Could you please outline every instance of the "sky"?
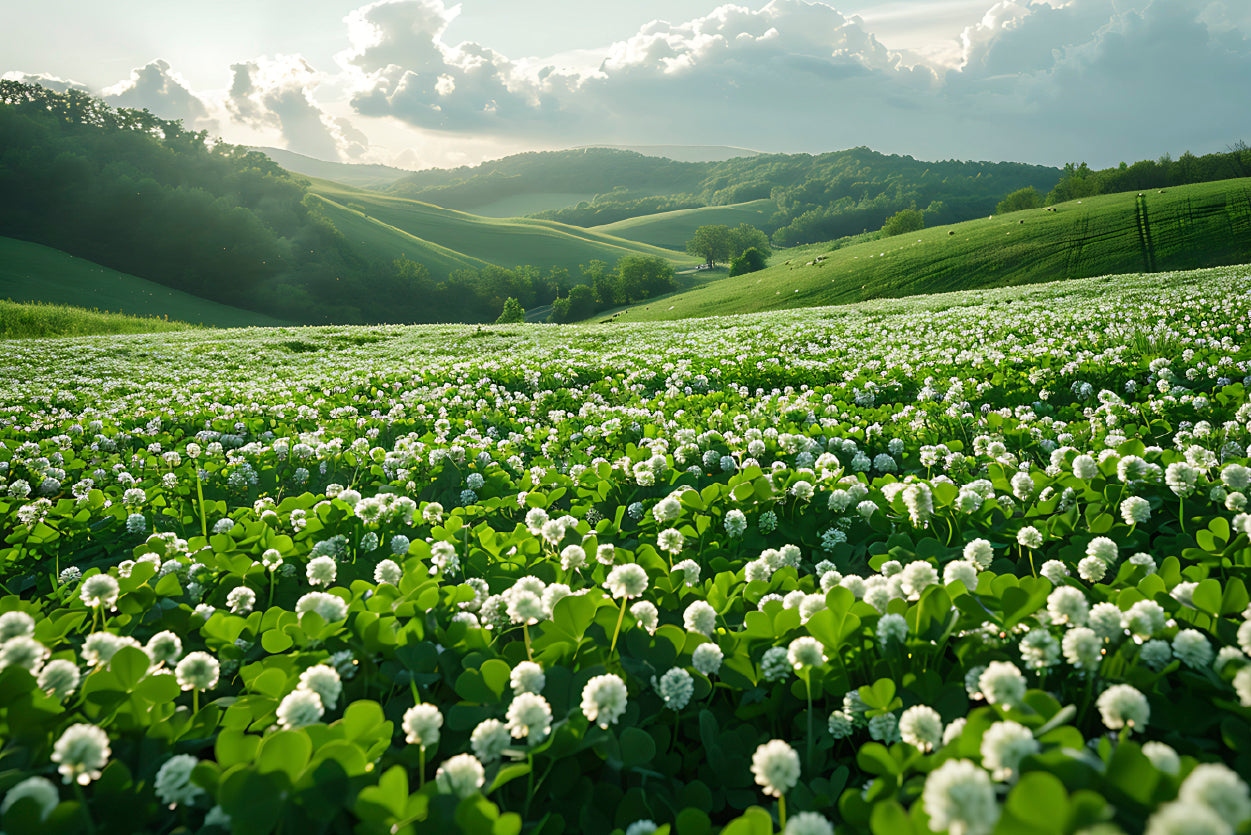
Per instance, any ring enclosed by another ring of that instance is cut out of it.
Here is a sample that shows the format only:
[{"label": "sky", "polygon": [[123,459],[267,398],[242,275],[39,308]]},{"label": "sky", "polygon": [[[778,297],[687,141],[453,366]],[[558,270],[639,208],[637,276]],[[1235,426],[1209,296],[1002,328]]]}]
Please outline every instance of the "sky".
[{"label": "sky", "polygon": [[768,152],[823,152],[858,146],[925,159],[1009,160],[1056,165],[1084,161],[1098,167],[1190,151],[1208,153],[1251,138],[1251,1],[1241,0],[777,0],[724,4],[711,0],[354,0],[110,0],[45,0],[24,8],[20,24],[0,31],[0,74],[7,78],[86,89],[116,106],[144,108],[234,143],[282,147],[322,159],[389,164],[414,169],[472,164],[511,153],[598,144],[728,145]]}]

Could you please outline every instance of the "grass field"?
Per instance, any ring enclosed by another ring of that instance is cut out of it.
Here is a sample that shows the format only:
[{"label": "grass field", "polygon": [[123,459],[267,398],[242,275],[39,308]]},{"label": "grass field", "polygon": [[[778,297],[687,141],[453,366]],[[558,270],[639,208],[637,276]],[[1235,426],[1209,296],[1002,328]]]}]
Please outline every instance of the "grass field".
[{"label": "grass field", "polygon": [[78,307],[38,302],[22,303],[0,300],[0,339],[17,339],[51,337],[151,333],[187,330],[193,327],[187,323],[150,316],[133,316],[122,314],[101,312]]},{"label": "grass field", "polygon": [[769,198],[745,203],[690,209],[684,209],[632,218],[592,228],[593,231],[648,244],[684,251],[686,243],[692,238],[696,229],[701,225],[721,224],[733,227],[745,222],[757,227],[762,227],[776,211],[776,203]]},{"label": "grass field", "polygon": [[[625,254],[659,255],[678,265],[692,263],[694,259],[679,252],[550,221],[486,218],[397,197],[363,191],[324,181],[315,181],[313,191],[325,200],[339,228],[354,243],[363,242],[381,247],[387,252],[408,247],[407,256],[427,264],[433,274],[454,262],[485,262],[507,267],[526,265],[567,268],[576,275],[579,265],[598,259],[613,263]],[[416,250],[425,241],[440,249],[428,254],[435,262],[425,261],[426,253]],[[344,214],[351,214],[359,220],[353,222]]]},{"label": "grass field", "polygon": [[580,202],[593,200],[596,195],[592,193],[551,192],[515,195],[499,199],[492,202],[471,208],[472,213],[479,216],[493,218],[518,218],[546,210],[555,210],[573,206]]},{"label": "grass field", "polygon": [[269,326],[286,324],[275,318],[210,301],[129,274],[121,273],[52,248],[10,238],[0,238],[0,298],[18,302],[38,302],[72,306],[100,312],[117,312],[140,316],[158,316],[190,323],[222,327]]},{"label": "grass field", "polygon": [[868,299],[1116,274],[1186,269],[1251,262],[1251,179],[1237,179],[1154,191],[1097,196],[1044,209],[1029,210],[862,243],[832,251],[829,244],[778,251],[765,271],[710,283],[688,292],[673,294],[624,311],[619,320],[633,321],[717,315],[845,303]]}]

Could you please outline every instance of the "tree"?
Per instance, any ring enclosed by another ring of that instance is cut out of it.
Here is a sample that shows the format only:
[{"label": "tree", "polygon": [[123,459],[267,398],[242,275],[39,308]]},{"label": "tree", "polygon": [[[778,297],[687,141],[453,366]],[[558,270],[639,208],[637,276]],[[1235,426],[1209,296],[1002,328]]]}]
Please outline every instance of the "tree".
[{"label": "tree", "polygon": [[919,230],[924,228],[924,218],[922,212],[914,208],[899,211],[886,220],[881,230],[887,237]]},{"label": "tree", "polygon": [[755,247],[751,247],[732,260],[729,272],[730,277],[757,271],[763,269],[766,265],[766,256]]},{"label": "tree", "polygon": [[724,261],[732,257],[732,249],[731,231],[729,227],[724,225],[705,225],[697,228],[692,239],[686,244],[686,253],[704,258],[707,265],[712,268],[718,260]]},{"label": "tree", "polygon": [[627,302],[645,298],[671,291],[676,287],[672,264],[664,258],[657,256],[626,255],[618,261],[617,268],[619,291],[617,295],[618,302]]},{"label": "tree", "polygon": [[502,312],[494,324],[503,324],[520,323],[524,322],[525,311],[515,297],[509,297],[504,303]]},{"label": "tree", "polygon": [[1004,214],[1020,210],[1035,209],[1042,206],[1042,197],[1032,185],[1009,193],[996,207],[995,214]]},{"label": "tree", "polygon": [[571,301],[568,297],[558,297],[552,303],[551,311],[548,321],[555,323],[564,323],[570,321]]},{"label": "tree", "polygon": [[755,248],[764,258],[771,254],[769,238],[765,233],[745,222],[730,231],[731,248],[730,257],[736,258],[745,253],[748,249]]},{"label": "tree", "polygon": [[568,299],[570,303],[569,321],[579,321],[588,317],[595,312],[595,294],[591,287],[585,284],[578,284],[569,289]]}]

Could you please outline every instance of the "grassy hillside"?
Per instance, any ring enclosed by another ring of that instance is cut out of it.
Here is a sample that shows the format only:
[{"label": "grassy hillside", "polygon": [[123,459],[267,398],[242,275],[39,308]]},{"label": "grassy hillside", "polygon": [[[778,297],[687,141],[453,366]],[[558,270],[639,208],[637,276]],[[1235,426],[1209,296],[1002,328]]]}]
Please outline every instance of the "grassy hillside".
[{"label": "grassy hillside", "polygon": [[744,222],[759,228],[764,227],[777,209],[776,203],[769,198],[732,205],[677,210],[632,218],[591,228],[592,231],[681,251],[699,226],[711,224],[721,224],[734,227]]},{"label": "grassy hillside", "polygon": [[495,218],[518,218],[545,211],[561,209],[594,199],[597,196],[593,193],[577,192],[547,192],[516,195],[502,198],[480,205],[471,207],[468,211],[479,216]]},{"label": "grassy hillside", "polygon": [[711,282],[699,288],[657,299],[622,312],[620,320],[671,319],[845,303],[863,300],[1124,273],[1166,271],[1251,262],[1251,178],[1149,191],[1097,196],[1044,209],[1027,210],[833,249],[829,244],[779,251],[764,271]]},{"label": "grassy hillside", "polygon": [[665,158],[680,162],[719,162],[734,158],[756,156],[762,152],[736,147],[726,146],[672,145],[597,145],[581,146],[570,150],[578,150],[584,147],[630,151],[647,156]]},{"label": "grassy hillside", "polygon": [[174,320],[220,327],[266,326],[287,324],[281,320],[214,302],[140,278],[113,270],[46,246],[10,238],[0,237],[0,298],[18,302],[41,302],[145,316],[167,317]]},{"label": "grassy hillside", "polygon": [[[661,256],[675,263],[689,264],[694,260],[682,253],[550,221],[486,218],[407,199],[360,190],[325,181],[314,181],[313,192],[331,204],[329,208],[336,226],[353,244],[364,243],[377,253],[376,247],[389,247],[383,254],[428,242],[435,246],[440,268],[453,266],[459,259],[462,266],[482,266],[485,262],[510,268],[518,265],[557,266],[576,272],[579,266],[597,259],[612,263],[629,254]],[[426,264],[434,275],[439,272],[424,253],[420,256],[409,248],[408,257]],[[346,209],[355,218],[353,222],[343,214]]]},{"label": "grassy hillside", "polygon": [[309,177],[327,179],[353,186],[364,188],[380,188],[391,184],[412,173],[408,170],[375,164],[349,164],[325,161],[282,149],[267,147],[258,147],[253,149],[261,152],[286,170]]},{"label": "grassy hillside", "polygon": [[188,323],[149,316],[144,317],[90,310],[79,307],[38,302],[22,303],[0,300],[0,339],[11,339],[166,332],[187,330],[194,327]]}]

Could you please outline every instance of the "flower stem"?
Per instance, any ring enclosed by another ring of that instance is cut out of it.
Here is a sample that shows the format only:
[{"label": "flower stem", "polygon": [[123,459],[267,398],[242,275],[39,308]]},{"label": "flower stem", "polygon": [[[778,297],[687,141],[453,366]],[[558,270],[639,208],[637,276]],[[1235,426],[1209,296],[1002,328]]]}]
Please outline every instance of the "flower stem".
[{"label": "flower stem", "polygon": [[621,627],[622,626],[628,598],[623,596],[620,611],[610,646],[610,655],[615,649],[615,644],[618,638]]},{"label": "flower stem", "polygon": [[424,787],[426,781],[425,774],[425,764],[426,746],[422,745],[419,748],[419,790]]},{"label": "flower stem", "polygon": [[527,623],[523,623],[523,633],[526,651],[528,660],[533,661],[530,637],[529,635]]},{"label": "flower stem", "polygon": [[74,779],[73,784],[74,793],[83,810],[83,814],[86,820],[86,830],[89,835],[94,835],[97,831],[93,820],[81,785]]},{"label": "flower stem", "polygon": [[813,705],[811,687],[811,677],[812,671],[809,670],[805,680],[807,699],[807,759],[810,772],[815,773],[814,759]]},{"label": "flower stem", "polygon": [[198,466],[195,466],[196,480],[198,502],[199,504],[199,515],[201,524],[202,534],[206,540],[207,538],[206,515],[205,513],[204,500]]},{"label": "flower stem", "polygon": [[779,821],[781,830],[785,830],[786,826],[786,811],[784,795],[780,794],[779,797]]}]

